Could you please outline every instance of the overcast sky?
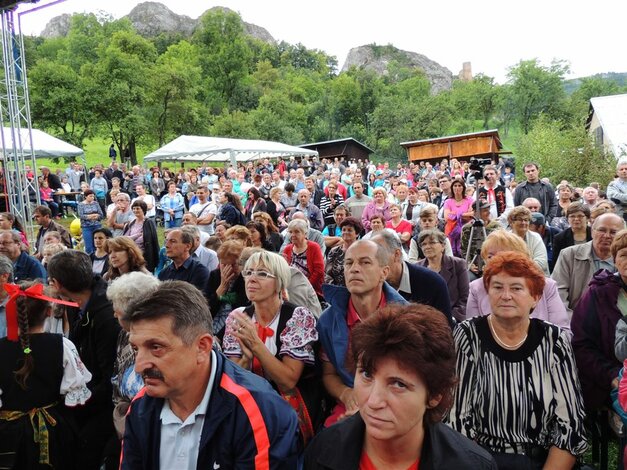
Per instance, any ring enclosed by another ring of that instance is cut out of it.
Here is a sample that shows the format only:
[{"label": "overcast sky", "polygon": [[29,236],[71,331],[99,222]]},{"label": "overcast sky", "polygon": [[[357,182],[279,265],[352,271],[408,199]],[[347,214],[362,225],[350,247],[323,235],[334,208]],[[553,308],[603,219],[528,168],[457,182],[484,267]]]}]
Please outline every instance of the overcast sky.
[{"label": "overcast sky", "polygon": [[[405,0],[366,1],[344,0],[291,1],[283,0],[160,0],[174,12],[196,18],[212,6],[226,6],[240,13],[244,21],[265,27],[275,39],[322,50],[337,57],[340,68],[352,47],[373,43],[381,45],[391,44],[399,48],[423,54],[457,74],[461,70],[463,62],[471,61],[473,74],[482,73],[494,77],[501,83],[505,81],[508,67],[522,60],[537,58],[546,66],[555,58],[567,60],[571,68],[570,78],[605,72],[627,72],[625,21],[627,14],[627,0],[600,0],[584,3],[555,0],[527,0],[523,2],[506,2],[494,0],[433,0],[429,2]],[[118,18],[129,13],[141,1],[129,0],[68,0],[55,4],[50,0],[41,0],[36,6],[51,5],[38,11],[22,16],[22,28],[25,33],[38,34],[52,17],[65,13],[103,10]],[[22,4],[18,11],[30,10],[34,5]]]}]

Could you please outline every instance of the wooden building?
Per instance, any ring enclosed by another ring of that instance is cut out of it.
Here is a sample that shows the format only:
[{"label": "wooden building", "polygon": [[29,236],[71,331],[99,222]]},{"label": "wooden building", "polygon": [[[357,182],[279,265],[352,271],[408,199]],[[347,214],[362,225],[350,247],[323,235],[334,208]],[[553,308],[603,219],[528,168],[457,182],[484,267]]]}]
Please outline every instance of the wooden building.
[{"label": "wooden building", "polygon": [[317,151],[320,159],[324,158],[331,159],[338,158],[348,160],[368,159],[373,150],[362,143],[353,138],[345,138],[334,140],[321,142],[311,143],[300,145],[300,147]]},{"label": "wooden building", "polygon": [[408,158],[410,162],[422,161],[431,161],[431,163],[436,163],[445,158],[449,160],[453,158],[462,161],[466,161],[473,157],[478,158],[489,158],[497,160],[500,154],[507,153],[502,151],[503,147],[497,129],[484,131],[408,142],[404,142],[399,144],[407,150]]}]

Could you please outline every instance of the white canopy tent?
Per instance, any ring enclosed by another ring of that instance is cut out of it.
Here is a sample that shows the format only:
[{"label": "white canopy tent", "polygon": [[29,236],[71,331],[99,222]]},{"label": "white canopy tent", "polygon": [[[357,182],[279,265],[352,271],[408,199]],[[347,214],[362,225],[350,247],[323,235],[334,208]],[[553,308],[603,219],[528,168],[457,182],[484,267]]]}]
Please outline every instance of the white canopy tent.
[{"label": "white canopy tent", "polygon": [[[83,150],[75,146],[65,142],[42,131],[37,129],[32,129],[33,150],[36,158],[48,158],[77,157],[84,154]],[[3,145],[2,152],[2,157],[12,154],[15,147],[19,148],[19,145],[14,145],[11,128],[3,127],[2,143]],[[31,151],[31,145],[27,127],[20,130],[18,138],[21,140],[21,147],[25,155],[30,155]]]},{"label": "white canopy tent", "polygon": [[199,162],[214,163],[230,161],[234,165],[241,162],[254,161],[265,158],[280,158],[292,156],[318,156],[318,151],[296,147],[281,143],[268,141],[199,136],[180,136],[166,145],[146,156],[143,161],[156,161]]}]

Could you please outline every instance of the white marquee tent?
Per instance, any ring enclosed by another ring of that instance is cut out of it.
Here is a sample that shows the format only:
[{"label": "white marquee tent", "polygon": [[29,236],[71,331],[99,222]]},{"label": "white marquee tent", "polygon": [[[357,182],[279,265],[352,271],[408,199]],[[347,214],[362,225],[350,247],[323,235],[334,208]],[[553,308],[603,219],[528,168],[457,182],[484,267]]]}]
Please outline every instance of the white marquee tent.
[{"label": "white marquee tent", "polygon": [[[84,154],[83,150],[75,146],[65,142],[42,131],[37,129],[32,129],[33,150],[36,158],[47,158],[76,157]],[[13,136],[11,132],[11,128],[4,127],[2,131],[3,132],[2,139],[2,158],[6,155],[12,155],[14,149]],[[31,146],[28,129],[21,129],[19,133],[19,137],[25,156],[30,156]]]},{"label": "white marquee tent", "polygon": [[265,158],[282,158],[292,156],[318,156],[318,151],[291,146],[286,144],[268,141],[199,136],[181,136],[143,158],[145,162],[156,161],[201,162],[214,163],[230,161],[233,163],[254,161]]}]

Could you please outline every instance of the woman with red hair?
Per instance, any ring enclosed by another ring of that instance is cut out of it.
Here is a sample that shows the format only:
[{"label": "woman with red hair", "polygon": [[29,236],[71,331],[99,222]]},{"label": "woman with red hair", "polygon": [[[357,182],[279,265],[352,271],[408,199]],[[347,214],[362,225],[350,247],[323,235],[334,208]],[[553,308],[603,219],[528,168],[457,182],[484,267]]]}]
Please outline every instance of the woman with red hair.
[{"label": "woman with red hair", "polygon": [[536,318],[530,318],[530,313],[544,292],[545,278],[537,264],[521,253],[506,251],[493,256],[484,272],[483,282],[490,298],[491,314],[471,319],[460,324],[454,332],[457,354],[457,370],[460,381],[456,391],[454,404],[448,417],[450,425],[491,452],[501,469],[540,468],[571,469],[587,447],[584,424],[585,412],[574,356],[567,334],[557,326]]}]

